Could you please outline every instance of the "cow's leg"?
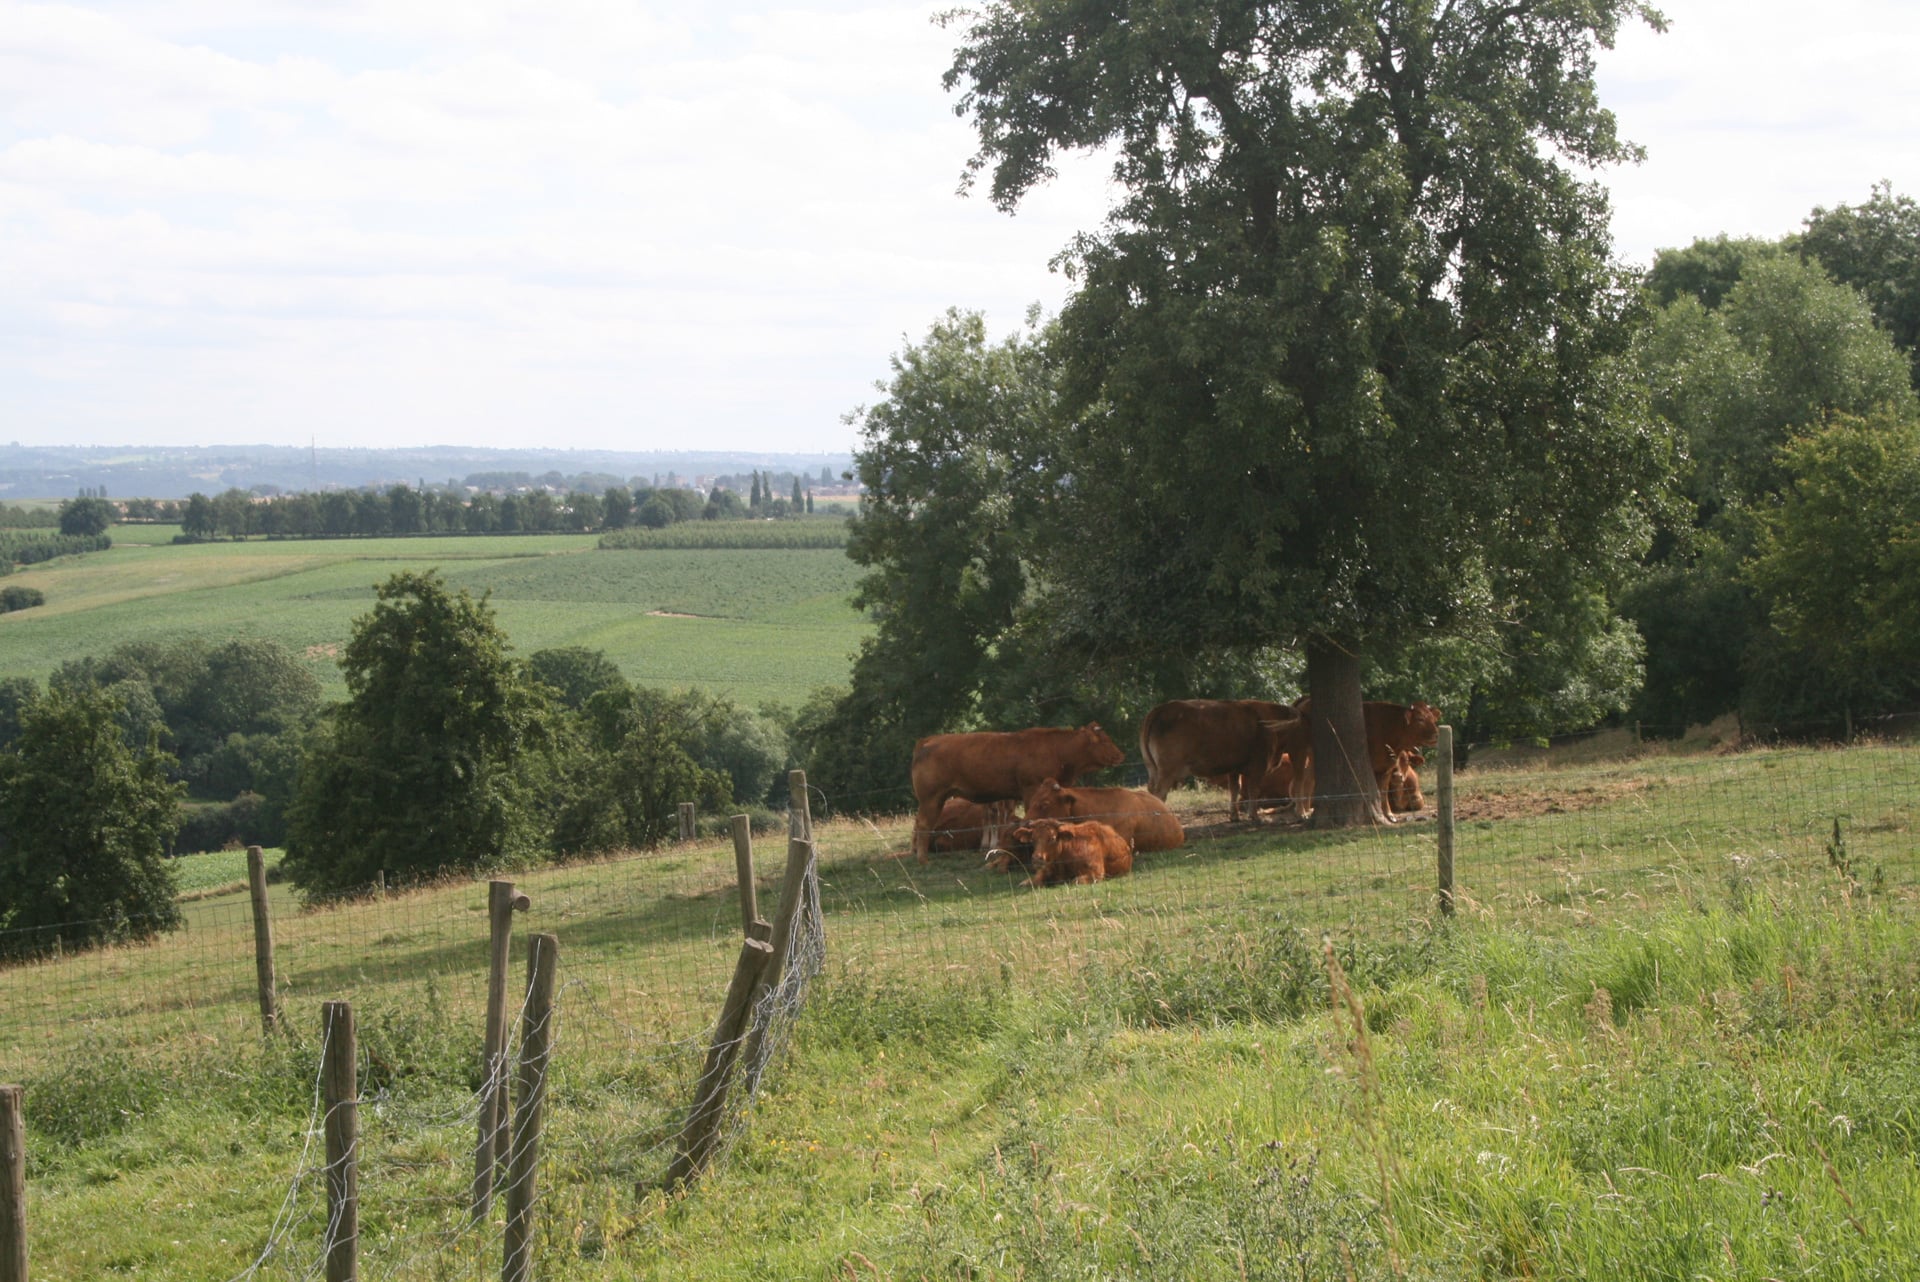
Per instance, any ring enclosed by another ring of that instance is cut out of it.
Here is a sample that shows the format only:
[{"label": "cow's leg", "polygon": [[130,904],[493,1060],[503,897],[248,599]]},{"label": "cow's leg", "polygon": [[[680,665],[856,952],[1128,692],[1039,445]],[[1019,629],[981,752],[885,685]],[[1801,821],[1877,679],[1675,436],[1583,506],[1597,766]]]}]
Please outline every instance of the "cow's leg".
[{"label": "cow's leg", "polygon": [[953,789],[938,790],[928,798],[921,801],[916,816],[912,838],[912,854],[923,863],[927,861],[933,830],[946,800],[953,794]]},{"label": "cow's leg", "polygon": [[1240,818],[1240,810],[1244,789],[1244,781],[1243,776],[1238,770],[1228,774],[1230,802],[1229,816],[1230,822],[1238,822]]},{"label": "cow's leg", "polygon": [[1384,822],[1391,823],[1396,822],[1391,801],[1389,782],[1391,771],[1376,775],[1376,783],[1379,808]]}]

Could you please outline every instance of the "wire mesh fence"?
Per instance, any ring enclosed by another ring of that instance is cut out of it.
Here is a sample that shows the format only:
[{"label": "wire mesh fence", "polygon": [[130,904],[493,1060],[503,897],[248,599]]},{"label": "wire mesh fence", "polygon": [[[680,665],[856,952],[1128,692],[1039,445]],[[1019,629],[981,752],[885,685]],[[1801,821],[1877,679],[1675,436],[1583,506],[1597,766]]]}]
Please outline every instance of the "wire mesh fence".
[{"label": "wire mesh fence", "polygon": [[[836,968],[902,981],[1058,987],[1086,969],[1150,966],[1156,956],[1244,951],[1256,966],[1261,932],[1284,929],[1361,937],[1424,930],[1437,920],[1434,767],[1426,767],[1426,808],[1391,825],[1321,832],[1284,810],[1229,823],[1224,793],[1189,787],[1172,795],[1185,844],[1137,855],[1131,875],[1084,886],[1035,888],[976,849],[912,857],[910,816],[861,813],[860,798],[815,796],[817,861],[806,885],[812,924],[793,938],[796,982],[764,996],[759,1019],[790,1031],[830,938]],[[1920,752],[1904,742],[1680,754],[1629,742],[1601,752],[1473,749],[1454,786],[1456,896],[1461,919],[1543,930],[1634,916],[1686,897],[1738,897],[1771,887],[1830,897],[1920,897],[1920,851],[1913,838]],[[624,858],[525,872],[516,882],[531,900],[515,931],[552,933],[561,947],[552,1114],[542,1165],[543,1234],[578,1253],[598,1205],[663,1187],[743,935],[733,847],[716,838]],[[311,1079],[322,999],[348,997],[362,1013],[363,1274],[370,1277],[497,1277],[502,1207],[477,1217],[470,1202],[488,952],[486,885],[462,882],[305,911],[282,885],[273,888],[280,1002]],[[101,1044],[181,1045],[237,1055],[261,1044],[250,910],[243,893],[187,903],[185,927],[154,939],[0,967],[0,1076],[46,1079]],[[325,1165],[311,1147],[324,1122],[316,1092],[281,1173],[233,1235],[237,1262],[208,1276],[317,1277]],[[763,842],[755,867],[761,905],[778,898],[780,869]],[[781,1040],[762,1035],[743,1077],[758,1085]],[[737,1108],[725,1120],[723,1142],[747,1123]]]}]

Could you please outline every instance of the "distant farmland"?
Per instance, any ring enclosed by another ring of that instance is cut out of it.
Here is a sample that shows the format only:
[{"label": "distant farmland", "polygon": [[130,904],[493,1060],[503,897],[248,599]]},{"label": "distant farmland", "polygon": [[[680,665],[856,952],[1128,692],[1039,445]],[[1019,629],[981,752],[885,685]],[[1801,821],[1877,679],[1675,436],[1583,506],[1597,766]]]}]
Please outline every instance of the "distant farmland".
[{"label": "distant farmland", "polygon": [[47,606],[0,617],[0,676],[44,677],[69,658],[104,651],[123,642],[199,635],[214,641],[246,635],[274,640],[307,657],[332,698],[345,693],[336,660],[355,618],[372,607],[375,584],[400,570],[438,568],[451,585],[491,595],[500,621],[519,653],[571,644],[603,650],[636,682],[729,694],[749,705],[769,700],[795,704],[814,686],[845,681],[850,657],[869,627],[847,604],[859,571],[838,549],[697,549],[597,550],[594,534],[222,543],[172,546],[173,527],[121,527],[112,550],[21,569],[10,581],[42,589]]}]

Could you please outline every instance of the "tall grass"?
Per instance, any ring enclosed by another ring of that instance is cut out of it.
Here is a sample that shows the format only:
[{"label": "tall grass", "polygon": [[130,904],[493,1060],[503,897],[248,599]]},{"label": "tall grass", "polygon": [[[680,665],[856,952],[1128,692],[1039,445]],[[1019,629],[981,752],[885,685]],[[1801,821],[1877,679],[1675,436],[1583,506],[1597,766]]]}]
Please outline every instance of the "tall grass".
[{"label": "tall grass", "polygon": [[[1874,747],[1836,754],[1771,753],[1461,776],[1461,800],[1509,807],[1461,832],[1462,915],[1449,925],[1431,916],[1431,830],[1414,825],[1363,839],[1248,828],[1152,858],[1114,885],[1019,892],[964,861],[899,861],[903,825],[820,824],[830,963],[731,1156],[690,1193],[636,1192],[674,1132],[740,929],[723,843],[521,875],[535,906],[520,925],[561,934],[562,1014],[543,1180],[542,1277],[1403,1278],[1900,1278],[1920,1254],[1920,937],[1907,778],[1912,756]],[[36,1277],[226,1278],[258,1252],[310,1117],[316,1002],[353,992],[367,1047],[363,1209],[370,1276],[486,1276],[479,1243],[427,1251],[459,1226],[466,1172],[462,1117],[478,1060],[481,887],[457,886],[315,914],[282,909],[291,1037],[270,1042],[213,1010],[249,1011],[251,970],[243,953],[218,993],[167,972],[193,1019],[141,1016],[141,984],[184,939],[105,956],[85,1025],[45,1020],[4,1052],[28,1088]],[[1845,803],[1850,876],[1828,860],[1831,818],[1794,819],[1817,781],[1825,804]],[[295,1264],[311,1259],[315,1227],[291,1243]]]}]

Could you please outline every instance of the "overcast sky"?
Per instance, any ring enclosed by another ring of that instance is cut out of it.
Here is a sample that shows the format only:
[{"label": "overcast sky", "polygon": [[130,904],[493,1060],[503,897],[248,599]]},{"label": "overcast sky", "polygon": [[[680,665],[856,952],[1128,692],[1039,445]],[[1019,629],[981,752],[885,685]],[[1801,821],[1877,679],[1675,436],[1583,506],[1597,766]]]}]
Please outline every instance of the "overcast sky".
[{"label": "overcast sky", "polygon": [[[841,415],[872,396],[888,357],[950,305],[979,309],[1003,333],[1034,303],[1057,308],[1063,284],[1046,265],[1076,228],[1096,226],[1108,202],[1101,169],[1081,164],[1010,217],[954,192],[972,141],[940,86],[953,38],[928,20],[942,4],[729,0],[150,0],[73,4],[0,2],[0,440],[105,444],[279,443],[845,450],[853,441]],[[1630,260],[1716,232],[1773,236],[1795,229],[1814,205],[1862,202],[1877,178],[1920,197],[1920,115],[1909,79],[1920,23],[1914,0],[1670,0],[1668,35],[1633,31],[1603,63],[1603,95],[1649,160],[1611,175],[1619,252]]]}]

